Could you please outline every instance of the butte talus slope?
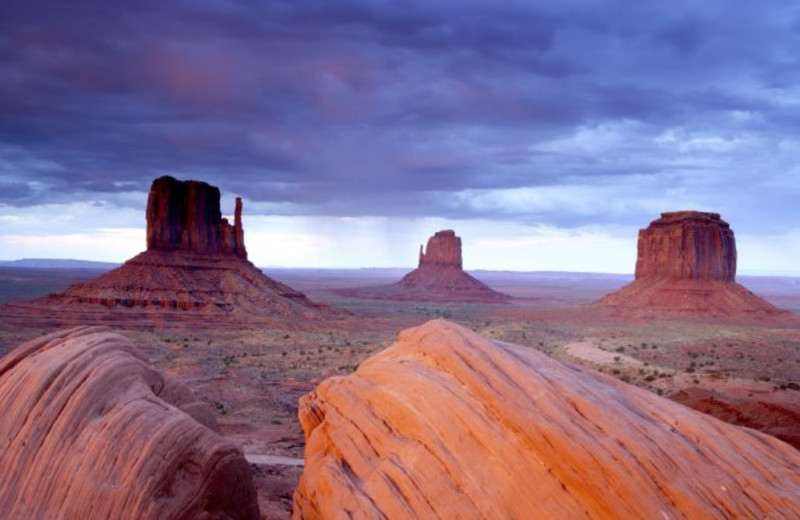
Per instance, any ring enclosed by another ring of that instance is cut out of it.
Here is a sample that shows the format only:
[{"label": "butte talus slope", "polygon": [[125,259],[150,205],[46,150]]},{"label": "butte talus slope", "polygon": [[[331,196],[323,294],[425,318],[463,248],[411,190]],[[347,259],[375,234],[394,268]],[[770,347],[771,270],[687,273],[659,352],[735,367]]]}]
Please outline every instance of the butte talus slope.
[{"label": "butte talus slope", "polygon": [[146,358],[125,338],[102,328],[81,327],[57,332],[23,344],[0,360],[0,517],[27,519],[182,519],[209,518],[252,520],[259,519],[258,503],[248,464],[239,447],[219,435],[213,411],[195,398],[187,387],[151,368]]},{"label": "butte talus slope", "polygon": [[511,299],[508,295],[495,291],[463,270],[461,239],[451,230],[441,230],[430,237],[424,250],[420,245],[418,268],[405,275],[401,280],[392,285],[343,290],[343,294],[364,298],[440,302],[489,303],[503,303]]},{"label": "butte talus slope", "polygon": [[266,276],[247,259],[242,222],[242,202],[237,197],[234,225],[221,216],[219,188],[197,181],[179,181],[170,177],[162,177],[152,182],[147,205],[147,250],[94,280],[73,285],[63,292],[25,304],[9,307],[31,312],[51,313],[57,309],[62,323],[107,322],[129,319],[160,322],[187,321],[200,324],[233,321],[256,321],[277,325],[342,315],[341,311],[311,301],[303,294]]},{"label": "butte talus slope", "polygon": [[661,217],[639,232],[635,276],[635,280],[621,289],[605,296],[598,302],[620,316],[641,317],[674,316],[699,317],[765,318],[786,316],[787,314],[735,282],[737,256],[734,235],[728,223],[721,219],[719,214],[693,211],[663,212]]},{"label": "butte talus slope", "polygon": [[328,379],[300,402],[299,416],[306,436],[306,464],[295,497],[294,518],[376,518],[641,519],[792,519],[800,517],[800,452],[785,443],[753,430],[733,426],[594,371],[560,363],[532,349],[488,340],[461,326],[439,319],[401,333],[396,344],[364,361],[352,375]]}]

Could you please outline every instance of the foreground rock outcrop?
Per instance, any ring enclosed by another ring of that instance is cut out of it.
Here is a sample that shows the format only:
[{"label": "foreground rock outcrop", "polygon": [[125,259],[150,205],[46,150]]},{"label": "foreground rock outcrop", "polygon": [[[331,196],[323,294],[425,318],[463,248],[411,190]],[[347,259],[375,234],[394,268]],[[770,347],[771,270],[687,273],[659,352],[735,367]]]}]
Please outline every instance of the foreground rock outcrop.
[{"label": "foreground rock outcrop", "polygon": [[510,300],[509,296],[492,289],[464,271],[462,267],[462,258],[461,239],[451,230],[444,230],[435,233],[428,241],[426,248],[420,247],[418,268],[407,274],[398,282],[391,285],[342,290],[337,292],[350,296],[379,299],[450,302],[502,303]]},{"label": "foreground rock outcrop", "polygon": [[654,317],[666,315],[675,315],[691,317],[743,317],[758,318],[782,316],[787,314],[735,282],[737,256],[734,235],[728,223],[722,220],[719,214],[694,211],[664,212],[661,217],[639,232],[634,282],[613,293],[607,295],[599,301],[600,305],[613,309],[618,315],[634,317]]},{"label": "foreground rock outcrop", "polygon": [[55,333],[21,345],[0,360],[0,508],[3,518],[72,519],[196,519],[259,519],[258,505],[248,464],[239,448],[219,435],[213,413],[206,405],[196,400],[187,387],[158,373],[126,338],[101,328],[82,327]]},{"label": "foreground rock outcrop", "polygon": [[278,326],[303,324],[325,318],[343,317],[345,313],[326,305],[314,303],[300,292],[265,275],[247,259],[242,221],[242,201],[237,199],[233,226],[220,215],[220,189],[198,181],[179,181],[170,177],[161,177],[153,182],[148,198],[147,215],[147,250],[94,280],[78,283],[57,294],[22,304],[7,306],[0,310],[0,316],[11,321],[38,315],[59,325],[128,323],[138,324],[191,322],[199,326],[235,322],[255,322]]},{"label": "foreground rock outcrop", "polygon": [[800,452],[773,437],[731,425],[590,370],[564,365],[530,348],[489,341],[454,323],[438,320],[403,332],[393,346],[363,362],[353,375],[329,379],[301,400],[299,414],[306,437],[306,465],[295,495],[295,518],[468,518],[629,519],[796,518],[800,516]]}]

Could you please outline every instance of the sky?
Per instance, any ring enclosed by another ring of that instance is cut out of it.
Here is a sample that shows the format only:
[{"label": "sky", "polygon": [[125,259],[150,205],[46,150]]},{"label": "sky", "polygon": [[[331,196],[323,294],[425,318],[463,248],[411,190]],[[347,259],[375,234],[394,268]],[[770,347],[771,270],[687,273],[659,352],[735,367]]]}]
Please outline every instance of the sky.
[{"label": "sky", "polygon": [[800,3],[793,0],[622,1],[618,0],[505,1],[257,0],[125,1],[89,0],[0,1],[0,259],[69,258],[122,262],[145,248],[145,206],[150,182],[161,175],[207,181],[223,191],[223,212],[232,213],[234,196],[243,196],[246,245],[254,264],[275,267],[414,267],[419,245],[437,230],[452,228],[462,237],[466,269],[591,271],[629,273],[634,270],[637,232],[664,211],[691,209],[719,212],[736,232],[740,274],[800,274]]}]

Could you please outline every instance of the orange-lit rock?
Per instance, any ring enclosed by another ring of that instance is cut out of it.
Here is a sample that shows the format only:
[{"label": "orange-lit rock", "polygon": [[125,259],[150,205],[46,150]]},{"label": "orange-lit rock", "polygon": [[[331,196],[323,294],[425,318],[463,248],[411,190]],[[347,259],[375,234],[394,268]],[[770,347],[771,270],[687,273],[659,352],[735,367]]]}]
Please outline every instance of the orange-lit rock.
[{"label": "orange-lit rock", "polygon": [[665,315],[695,317],[772,318],[787,314],[735,282],[737,257],[734,234],[728,223],[722,220],[719,214],[694,211],[663,212],[661,217],[639,232],[635,276],[635,280],[621,289],[605,296],[598,303],[620,315],[632,317],[656,317]]},{"label": "orange-lit rock", "polygon": [[623,519],[800,518],[800,452],[785,443],[755,431],[733,426],[590,370],[561,364],[530,348],[489,341],[461,326],[440,319],[402,332],[394,345],[363,362],[354,374],[323,381],[315,392],[301,399],[299,416],[307,438],[305,468],[295,495],[294,518],[393,518]]},{"label": "orange-lit rock", "polygon": [[125,338],[101,328],[82,327],[55,333],[21,345],[0,360],[0,517],[14,519],[96,519],[129,518],[154,519],[256,519],[260,516],[248,464],[238,447],[218,434],[213,413],[206,405],[196,400],[188,388],[152,369],[135,347]]}]

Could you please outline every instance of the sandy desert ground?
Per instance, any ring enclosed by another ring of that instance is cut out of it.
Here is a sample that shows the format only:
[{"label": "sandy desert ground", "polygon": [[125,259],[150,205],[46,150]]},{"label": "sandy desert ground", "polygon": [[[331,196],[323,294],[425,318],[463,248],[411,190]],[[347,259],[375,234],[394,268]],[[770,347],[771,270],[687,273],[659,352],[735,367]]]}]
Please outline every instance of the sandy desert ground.
[{"label": "sandy desert ground", "polygon": [[[128,325],[121,332],[135,340],[156,367],[184,382],[216,410],[225,435],[239,442],[250,458],[264,518],[287,518],[291,508],[291,496],[300,476],[304,439],[297,417],[297,399],[328,377],[352,372],[363,359],[393,343],[399,331],[439,316],[460,323],[487,337],[535,348],[557,359],[592,367],[622,380],[689,404],[730,421],[774,432],[800,446],[800,278],[739,277],[739,281],[760,296],[794,314],[787,319],[767,322],[729,322],[722,320],[667,320],[630,322],[614,318],[589,303],[631,281],[629,276],[571,273],[476,272],[472,274],[495,289],[515,297],[511,304],[450,304],[362,300],[341,295],[337,289],[392,283],[407,271],[402,269],[326,270],[269,269],[264,272],[317,300],[351,311],[354,316],[307,330],[248,327],[230,328]],[[70,283],[95,277],[100,272],[86,269],[42,269],[0,268],[0,303],[13,302],[63,290]],[[22,342],[51,329],[33,322],[24,326],[3,324],[0,328],[0,355]]]}]

